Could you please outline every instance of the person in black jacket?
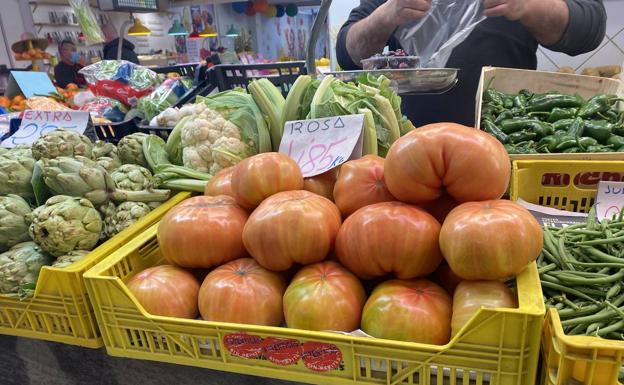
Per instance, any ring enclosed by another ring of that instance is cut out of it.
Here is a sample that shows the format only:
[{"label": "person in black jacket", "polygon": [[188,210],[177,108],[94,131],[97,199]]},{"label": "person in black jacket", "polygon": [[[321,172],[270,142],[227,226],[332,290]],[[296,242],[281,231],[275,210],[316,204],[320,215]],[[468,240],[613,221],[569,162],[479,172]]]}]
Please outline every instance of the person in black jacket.
[{"label": "person in black jacket", "polygon": [[[117,60],[119,40],[117,31],[112,24],[107,24],[102,26],[102,31],[104,34],[105,40],[105,44],[103,48],[103,60]],[[120,59],[129,61],[139,65],[138,57],[134,51],[135,45],[125,39],[122,39],[122,55]]]},{"label": "person in black jacket", "polygon": [[54,68],[54,75],[57,86],[65,88],[68,84],[72,83],[76,85],[86,85],[85,77],[77,72],[84,67],[80,63],[79,65],[80,56],[73,41],[69,40],[63,40],[58,46],[60,61]]},{"label": "person in black jacket", "polygon": [[[606,26],[606,13],[602,0],[483,0],[485,14],[488,18],[477,26],[463,43],[455,47],[446,65],[447,68],[459,68],[459,82],[457,87],[445,94],[437,95],[403,96],[403,111],[417,127],[429,123],[447,121],[473,126],[475,118],[475,97],[482,67],[489,66],[536,69],[537,63],[536,52],[539,44],[553,51],[576,55],[596,49],[604,38]],[[382,51],[386,45],[392,50],[402,48],[394,33],[399,26],[423,18],[431,7],[431,0],[361,0],[360,6],[353,9],[347,21],[340,30],[336,48],[338,62],[344,70],[359,69],[360,61]]]}]

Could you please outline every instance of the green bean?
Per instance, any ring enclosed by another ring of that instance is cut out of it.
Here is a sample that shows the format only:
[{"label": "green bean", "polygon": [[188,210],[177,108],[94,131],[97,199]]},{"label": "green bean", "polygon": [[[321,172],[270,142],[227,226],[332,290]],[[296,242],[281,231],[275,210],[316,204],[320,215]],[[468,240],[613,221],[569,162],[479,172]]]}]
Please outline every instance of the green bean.
[{"label": "green bean", "polygon": [[595,314],[573,318],[567,319],[562,321],[562,326],[571,326],[575,325],[592,323],[607,320],[612,318],[617,315],[616,311],[612,309],[608,309]]},{"label": "green bean", "polygon": [[566,309],[559,311],[559,315],[562,319],[572,317],[583,316],[589,314],[594,314],[598,311],[604,308],[604,304],[595,304],[591,305],[582,307],[578,310],[570,309]]},{"label": "green bean", "polygon": [[606,298],[607,300],[619,294],[621,290],[622,285],[618,282],[607,291]]},{"label": "green bean", "polygon": [[589,255],[594,257],[598,259],[603,262],[622,263],[624,263],[624,259],[614,257],[604,252],[593,247],[581,247],[581,249],[589,254]]},{"label": "green bean", "polygon": [[564,229],[563,233],[578,235],[582,235],[599,236],[603,235],[603,233],[599,231],[582,229],[574,229],[570,230]]},{"label": "green bean", "polygon": [[566,333],[566,334],[573,335],[582,334],[585,328],[586,330],[585,324],[580,324],[578,325],[577,325]]},{"label": "green bean", "polygon": [[[597,301],[591,297],[575,289],[564,286],[553,282],[543,281],[542,284],[544,286],[570,294],[574,295],[574,296],[588,300],[591,302],[597,303],[599,301]],[[542,275],[540,276],[544,276],[546,275]]]},{"label": "green bean", "polygon": [[605,245],[608,244],[624,242],[624,236],[620,236],[616,237],[607,239],[597,239],[586,241],[577,242],[574,244],[582,246]]},{"label": "green bean", "polygon": [[585,334],[589,335],[595,332],[601,328],[601,327],[605,324],[600,322],[596,322],[591,324],[586,328]]},{"label": "green bean", "polygon": [[599,336],[603,336],[615,331],[616,331],[624,327],[624,320],[620,320],[616,322],[597,331],[596,334]]},{"label": "green bean", "polygon": [[551,263],[551,264],[546,265],[539,268],[538,271],[541,275],[541,273],[546,273],[553,270],[557,269],[558,267],[555,263]]}]

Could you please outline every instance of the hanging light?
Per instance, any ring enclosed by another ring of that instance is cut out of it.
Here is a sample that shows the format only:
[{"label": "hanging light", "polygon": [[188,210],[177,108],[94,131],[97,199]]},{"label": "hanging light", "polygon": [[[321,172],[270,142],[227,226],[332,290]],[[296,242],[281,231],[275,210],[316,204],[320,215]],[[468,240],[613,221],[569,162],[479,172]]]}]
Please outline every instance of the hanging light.
[{"label": "hanging light", "polygon": [[228,37],[237,37],[240,35],[239,31],[235,28],[233,24],[232,24],[228,30],[225,36]]},{"label": "hanging light", "polygon": [[130,27],[127,33],[127,35],[132,36],[146,36],[151,34],[151,30],[142,24],[140,20],[135,18],[134,21],[134,26]]},{"label": "hanging light", "polygon": [[175,20],[172,26],[168,31],[168,35],[175,36],[184,35],[188,35],[189,33],[182,25],[179,20]]},{"label": "hanging light", "polygon": [[214,37],[218,36],[218,34],[216,30],[211,26],[210,25],[206,25],[206,26],[199,34],[200,37]]}]

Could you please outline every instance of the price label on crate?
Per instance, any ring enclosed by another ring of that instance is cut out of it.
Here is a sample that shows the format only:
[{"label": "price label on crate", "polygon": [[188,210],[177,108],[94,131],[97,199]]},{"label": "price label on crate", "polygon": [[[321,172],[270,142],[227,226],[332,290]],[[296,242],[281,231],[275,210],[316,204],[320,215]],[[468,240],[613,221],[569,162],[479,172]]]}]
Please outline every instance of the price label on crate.
[{"label": "price label on crate", "polygon": [[279,152],[286,154],[296,161],[300,167],[304,177],[309,177],[321,174],[351,159],[356,159],[362,156],[362,148],[364,115],[350,115],[336,117],[286,122],[284,132],[280,145]]},{"label": "price label on crate", "polygon": [[610,219],[619,214],[624,206],[624,182],[600,181],[598,185],[598,188],[596,200],[596,215],[598,220],[601,221],[604,219]]},{"label": "price label on crate", "polygon": [[89,122],[89,113],[84,111],[75,111],[71,110],[63,111],[50,111],[28,110],[24,112],[21,124],[16,132],[8,138],[2,141],[1,147],[14,147],[20,144],[31,144],[36,141],[39,137],[51,131],[61,128],[74,131],[83,135]]}]

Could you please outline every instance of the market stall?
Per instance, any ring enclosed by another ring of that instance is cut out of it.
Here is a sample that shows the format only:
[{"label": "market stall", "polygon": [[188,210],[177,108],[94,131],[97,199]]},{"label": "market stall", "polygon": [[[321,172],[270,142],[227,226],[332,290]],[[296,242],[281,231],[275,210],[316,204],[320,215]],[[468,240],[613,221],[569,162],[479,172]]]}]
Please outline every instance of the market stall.
[{"label": "market stall", "polygon": [[[43,71],[10,71],[0,103],[0,334],[74,345],[74,349],[101,349],[111,356],[166,363],[315,384],[557,384],[609,385],[624,381],[624,261],[624,155],[624,81],[615,78],[618,68],[597,67],[583,75],[484,66],[475,99],[476,122],[473,127],[447,121],[414,127],[401,99],[413,95],[444,95],[460,83],[460,69],[445,67],[443,41],[428,55],[411,55],[402,50],[386,51],[362,60],[362,71],[330,71],[318,52],[331,1],[322,1],[308,27],[305,9],[258,0],[223,5],[171,6],[167,27],[180,62],[154,67],[122,59],[124,47],[119,45],[116,58],[73,65],[83,83],[60,87]],[[277,63],[247,51],[252,42],[232,23],[224,36],[218,32],[229,20],[217,10],[227,8],[229,17],[261,18],[256,36],[269,34],[267,24],[310,32],[301,50],[285,45],[289,57],[304,59]],[[121,6],[116,2],[71,1],[83,39],[96,45],[111,32],[102,16]],[[127,8],[117,38],[158,32],[158,19],[145,16],[163,9],[159,2],[141,1]],[[14,46],[20,57],[45,59],[46,41],[29,38]],[[216,55],[223,37],[231,37],[241,63],[220,64],[227,55]],[[134,40],[139,48],[153,40]]]}]

